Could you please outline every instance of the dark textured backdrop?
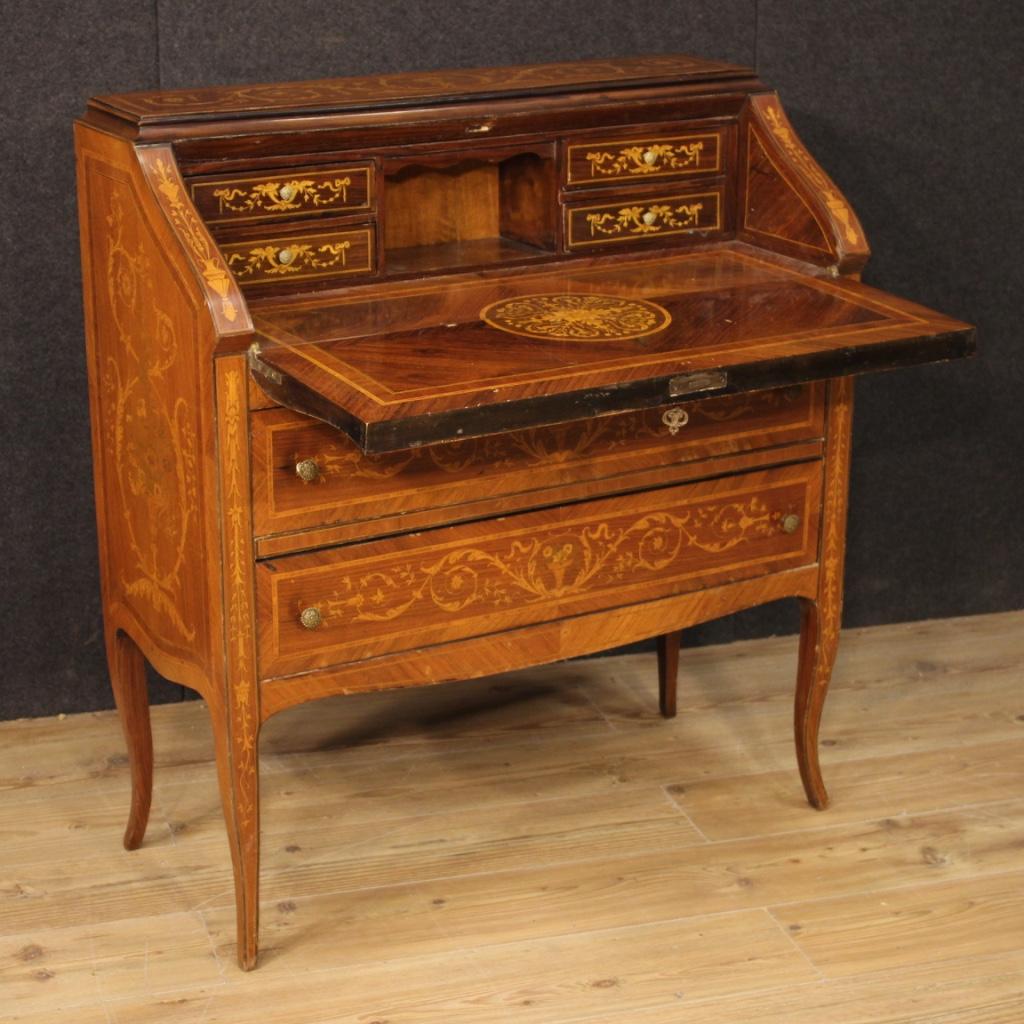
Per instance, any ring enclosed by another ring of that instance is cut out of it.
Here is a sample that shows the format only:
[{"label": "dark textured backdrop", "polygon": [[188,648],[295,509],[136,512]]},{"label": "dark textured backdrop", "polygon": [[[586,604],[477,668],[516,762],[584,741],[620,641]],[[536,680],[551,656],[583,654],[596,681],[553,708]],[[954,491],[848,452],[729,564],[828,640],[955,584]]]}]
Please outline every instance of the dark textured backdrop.
[{"label": "dark textured backdrop", "polygon": [[[842,187],[861,216],[875,254],[865,279],[979,325],[983,357],[973,362],[867,377],[858,385],[846,624],[858,625],[1024,607],[1024,476],[1022,466],[1024,366],[1018,322],[1024,291],[1018,245],[1024,219],[1021,56],[1024,52],[1024,7],[1008,0],[961,3],[849,0],[845,4],[778,0],[388,0],[384,2],[81,0],[75,3],[6,5],[0,54],[5,71],[0,138],[3,171],[0,348],[2,563],[5,567],[0,718],[110,706],[101,642],[75,216],[71,123],[93,92],[658,52],[687,52],[752,64],[777,89],[804,140]],[[795,629],[793,608],[761,609],[693,632],[702,641]],[[160,682],[154,696],[180,700],[181,690]]]}]

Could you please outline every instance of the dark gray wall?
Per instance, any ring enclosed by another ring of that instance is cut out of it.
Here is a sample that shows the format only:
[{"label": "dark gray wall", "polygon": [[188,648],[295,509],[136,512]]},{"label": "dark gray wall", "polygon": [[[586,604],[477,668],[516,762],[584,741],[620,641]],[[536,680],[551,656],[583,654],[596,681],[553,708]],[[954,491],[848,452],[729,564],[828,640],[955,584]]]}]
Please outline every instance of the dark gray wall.
[{"label": "dark gray wall", "polygon": [[[0,229],[4,245],[0,361],[3,457],[0,461],[4,594],[0,718],[109,706],[98,599],[70,125],[91,92],[655,52],[688,52],[753,64],[782,97],[803,139],[840,184],[863,219],[874,252],[866,280],[979,324],[983,356],[974,362],[865,378],[858,386],[846,624],[858,625],[1024,607],[1024,480],[1021,473],[1024,366],[1017,323],[1024,282],[1016,247],[1024,217],[1020,179],[1024,8],[1013,2],[944,3],[849,0],[843,5],[779,0],[563,0],[337,3],[267,0],[207,2],[84,0],[77,3],[18,5],[6,11],[0,50],[5,70],[0,137],[4,192]],[[780,605],[695,629],[698,642],[795,629],[794,610]],[[181,699],[181,689],[155,681],[156,699]]]}]

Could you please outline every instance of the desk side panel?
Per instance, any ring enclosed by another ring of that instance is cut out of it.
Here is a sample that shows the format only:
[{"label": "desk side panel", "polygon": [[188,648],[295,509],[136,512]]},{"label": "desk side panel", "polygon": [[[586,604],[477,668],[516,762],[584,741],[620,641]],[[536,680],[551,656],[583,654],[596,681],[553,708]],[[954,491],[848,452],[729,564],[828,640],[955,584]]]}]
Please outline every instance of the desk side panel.
[{"label": "desk side panel", "polygon": [[78,124],[76,131],[84,295],[96,497],[105,624],[108,634],[121,628],[130,634],[160,673],[205,693],[216,656],[213,638],[221,634],[219,578],[207,552],[219,551],[211,373],[215,331],[206,299],[173,229],[155,200],[131,144]]},{"label": "desk side panel", "polygon": [[854,274],[862,269],[871,254],[858,218],[844,196],[799,139],[774,92],[750,96],[741,117],[738,168],[738,237],[752,244],[806,262],[834,269],[837,273]]}]

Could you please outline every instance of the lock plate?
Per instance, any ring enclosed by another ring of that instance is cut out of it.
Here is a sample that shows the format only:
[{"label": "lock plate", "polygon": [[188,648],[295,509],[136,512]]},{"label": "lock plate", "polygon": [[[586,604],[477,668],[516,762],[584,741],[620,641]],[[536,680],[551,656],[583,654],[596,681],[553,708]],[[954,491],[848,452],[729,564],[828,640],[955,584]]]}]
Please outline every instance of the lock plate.
[{"label": "lock plate", "polygon": [[713,370],[681,375],[671,378],[669,382],[669,397],[679,397],[696,393],[719,390],[725,388],[728,383],[728,376],[726,372],[721,370]]}]

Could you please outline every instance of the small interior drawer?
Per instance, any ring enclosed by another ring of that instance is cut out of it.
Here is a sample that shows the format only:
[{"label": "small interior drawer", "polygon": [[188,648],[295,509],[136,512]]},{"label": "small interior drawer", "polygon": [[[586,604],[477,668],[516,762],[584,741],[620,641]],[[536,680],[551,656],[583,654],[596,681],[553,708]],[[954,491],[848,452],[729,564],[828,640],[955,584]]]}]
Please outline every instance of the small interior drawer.
[{"label": "small interior drawer", "polygon": [[[357,533],[373,536],[372,520],[380,523],[378,533],[394,528],[394,517],[437,508],[436,523],[467,518],[471,504],[523,495],[522,508],[552,502],[555,490],[583,482],[606,481],[606,493],[621,488],[624,474],[819,438],[823,435],[823,385],[815,384],[693,402],[684,407],[658,408],[375,455],[364,455],[348,436],[331,426],[283,408],[251,413],[253,460],[253,519],[257,538],[360,522],[368,525]],[[270,546],[276,551],[312,546],[300,534]]]},{"label": "small interior drawer", "polygon": [[704,174],[714,175],[722,172],[723,133],[717,129],[696,132],[665,131],[633,137],[609,136],[570,140],[566,146],[565,182],[568,187],[579,187],[676,177],[681,178]]},{"label": "small interior drawer", "polygon": [[724,185],[707,185],[698,188],[620,193],[597,202],[591,200],[565,204],[565,248],[570,251],[613,245],[636,245],[668,239],[678,241],[690,236],[713,236],[723,230],[724,198]]},{"label": "small interior drawer", "polygon": [[191,198],[206,223],[213,225],[299,218],[320,214],[349,214],[372,210],[375,202],[374,169],[370,164],[346,164],[325,168],[305,168],[241,175],[227,175],[191,180],[190,185]]},{"label": "small interior drawer", "polygon": [[260,676],[268,678],[648,600],[815,563],[817,553],[821,490],[821,461],[815,461],[555,507],[280,558],[256,565]]},{"label": "small interior drawer", "polygon": [[240,285],[278,284],[294,280],[310,280],[365,274],[375,270],[376,260],[375,230],[372,224],[328,230],[311,229],[221,242],[220,247],[228,266]]}]

